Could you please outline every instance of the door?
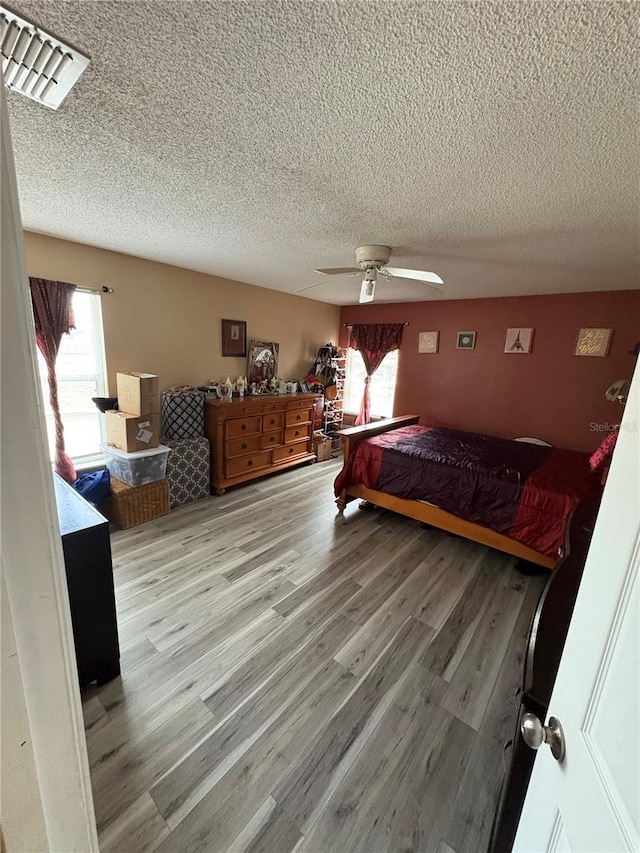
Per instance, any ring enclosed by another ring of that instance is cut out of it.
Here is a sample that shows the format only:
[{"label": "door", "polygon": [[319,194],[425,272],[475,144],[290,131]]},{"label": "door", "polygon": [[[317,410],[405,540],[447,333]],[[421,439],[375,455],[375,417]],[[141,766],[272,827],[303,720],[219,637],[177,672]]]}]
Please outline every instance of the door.
[{"label": "door", "polygon": [[543,744],[538,752],[514,846],[516,853],[540,853],[544,851],[619,853],[640,850],[640,785],[639,621],[640,607],[638,580],[640,561],[640,369],[636,369],[618,438],[561,663],[548,712],[560,721],[564,732],[566,755],[560,763],[553,758],[549,745]]},{"label": "door", "polygon": [[98,850],[98,846],[66,584],[35,353],[35,338],[30,310],[20,215],[4,88],[0,82],[0,241],[2,246],[0,269],[0,431],[2,438],[0,458],[1,548],[3,642],[0,691],[2,695],[2,824],[0,846],[5,851],[58,851],[88,853]]}]

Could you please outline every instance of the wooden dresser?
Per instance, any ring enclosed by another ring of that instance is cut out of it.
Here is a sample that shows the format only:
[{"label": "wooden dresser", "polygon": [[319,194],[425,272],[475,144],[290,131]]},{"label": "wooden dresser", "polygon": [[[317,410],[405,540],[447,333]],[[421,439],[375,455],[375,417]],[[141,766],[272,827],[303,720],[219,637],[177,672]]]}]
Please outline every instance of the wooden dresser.
[{"label": "wooden dresser", "polygon": [[315,461],[311,441],[314,407],[318,394],[288,394],[235,398],[231,401],[205,400],[205,432],[211,446],[211,491],[217,495],[222,495],[228,487],[306,462]]}]

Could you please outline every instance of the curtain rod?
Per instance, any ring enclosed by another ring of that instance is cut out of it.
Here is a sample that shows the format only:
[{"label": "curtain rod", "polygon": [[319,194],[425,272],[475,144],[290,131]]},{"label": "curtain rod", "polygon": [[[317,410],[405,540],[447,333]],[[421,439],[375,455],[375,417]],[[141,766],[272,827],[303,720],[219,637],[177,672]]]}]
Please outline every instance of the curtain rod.
[{"label": "curtain rod", "polygon": [[100,295],[101,294],[112,293],[114,292],[113,288],[104,285],[98,289],[94,289],[86,287],[80,286],[76,286],[76,290],[80,292],[91,293]]},{"label": "curtain rod", "polygon": [[[78,285],[74,285],[76,291],[87,293],[91,293],[99,295],[104,294],[110,293],[114,293],[114,289],[112,287],[105,285],[101,286],[98,288],[91,288],[86,286]],[[29,280],[31,277],[29,275]]]},{"label": "curtain rod", "polygon": [[[347,328],[351,328],[356,323],[344,323],[343,326]],[[404,326],[408,326],[409,325],[409,321],[407,321],[401,324]],[[385,324],[358,324],[361,325],[387,325]]]}]

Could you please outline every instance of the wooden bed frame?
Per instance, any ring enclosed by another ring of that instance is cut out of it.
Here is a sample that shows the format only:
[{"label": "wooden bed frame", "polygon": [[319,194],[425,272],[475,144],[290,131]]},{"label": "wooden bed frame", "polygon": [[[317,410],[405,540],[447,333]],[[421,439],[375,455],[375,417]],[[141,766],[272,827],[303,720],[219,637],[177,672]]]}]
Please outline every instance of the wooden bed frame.
[{"label": "wooden bed frame", "polygon": [[[358,498],[377,506],[381,507],[504,552],[519,558],[550,569],[554,568],[559,562],[526,546],[519,542],[483,526],[472,523],[431,505],[418,501],[401,498],[379,491],[370,489],[361,484],[356,484],[343,490],[336,501],[341,516],[348,502]],[[362,426],[348,428],[337,433],[341,436],[345,466],[357,441],[402,427],[417,424],[420,416],[412,414],[383,420]]]}]

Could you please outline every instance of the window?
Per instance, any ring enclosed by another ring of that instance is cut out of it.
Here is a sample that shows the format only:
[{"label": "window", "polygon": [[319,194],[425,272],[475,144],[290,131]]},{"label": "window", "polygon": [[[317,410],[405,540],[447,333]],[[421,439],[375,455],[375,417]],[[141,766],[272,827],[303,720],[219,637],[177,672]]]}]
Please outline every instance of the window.
[{"label": "window", "polygon": [[[394,350],[386,355],[381,365],[372,377],[370,387],[371,409],[371,417],[392,417],[393,409],[399,350]],[[345,398],[344,410],[351,413],[355,413],[359,411],[363,393],[366,373],[363,361],[360,352],[348,347],[347,354]]]},{"label": "window", "polygon": [[[100,295],[88,291],[76,290],[73,296],[73,305],[76,327],[69,335],[63,335],[56,363],[59,404],[64,427],[65,447],[67,454],[75,461],[100,453],[99,443],[103,440],[103,418],[90,398],[106,395],[106,376]],[[50,453],[52,460],[55,454],[55,427],[49,403],[49,391],[45,361],[38,349],[38,359],[45,411]]]}]

